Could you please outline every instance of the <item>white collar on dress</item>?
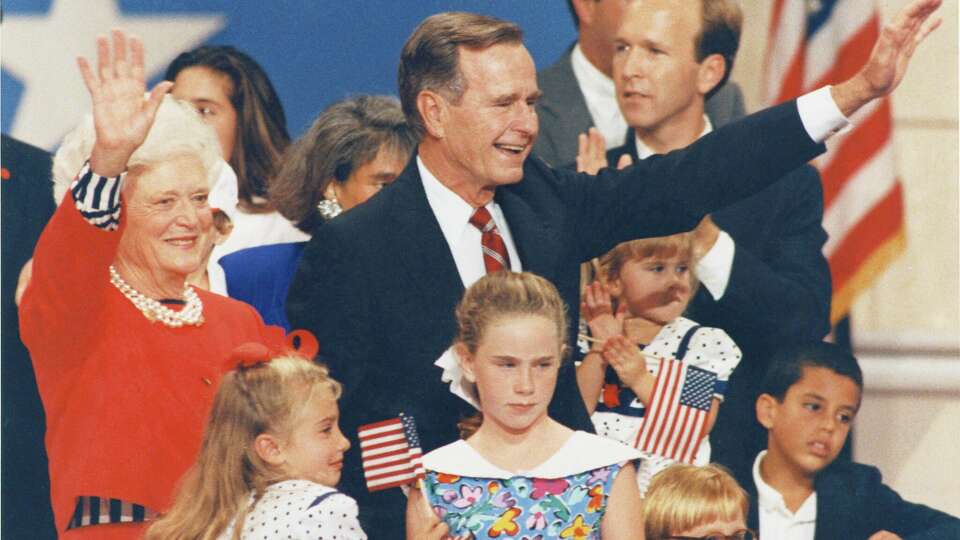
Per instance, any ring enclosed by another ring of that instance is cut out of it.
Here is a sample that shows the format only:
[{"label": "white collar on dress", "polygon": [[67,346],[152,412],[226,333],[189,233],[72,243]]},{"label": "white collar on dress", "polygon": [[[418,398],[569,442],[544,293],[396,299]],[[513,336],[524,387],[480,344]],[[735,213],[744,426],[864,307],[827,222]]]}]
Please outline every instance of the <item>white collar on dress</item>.
[{"label": "white collar on dress", "polygon": [[525,477],[547,479],[555,479],[641,458],[638,451],[617,441],[580,431],[575,431],[555,454],[532,470],[516,473],[503,470],[488,461],[465,441],[460,440],[430,452],[423,457],[423,463],[426,469],[437,472],[477,478],[487,478],[508,479],[516,477]]}]

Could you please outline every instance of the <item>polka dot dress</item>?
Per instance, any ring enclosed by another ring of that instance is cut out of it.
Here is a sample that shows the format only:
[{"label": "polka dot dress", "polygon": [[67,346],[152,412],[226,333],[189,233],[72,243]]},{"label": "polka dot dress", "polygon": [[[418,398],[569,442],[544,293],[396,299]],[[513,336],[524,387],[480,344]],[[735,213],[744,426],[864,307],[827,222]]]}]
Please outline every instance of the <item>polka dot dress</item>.
[{"label": "polka dot dress", "polygon": [[[242,540],[288,539],[293,540],[366,540],[367,536],[362,530],[357,519],[358,509],[354,499],[329,487],[305,480],[289,480],[271,485],[243,522]],[[231,522],[227,529],[219,536],[218,540],[231,540],[235,523]]]},{"label": "polka dot dress", "polygon": [[[701,327],[693,334],[683,361],[718,374],[713,396],[722,400],[730,374],[741,360],[742,354],[735,342],[720,328]],[[643,421],[643,404],[636,398],[629,406],[633,411],[628,415],[611,412],[595,412],[592,418],[598,434],[632,445]],[[661,358],[675,357],[681,342],[686,334],[697,323],[683,317],[678,317],[663,327],[651,343],[643,351]],[[656,455],[646,454],[638,470],[638,482],[643,494],[653,475],[674,462]],[[693,462],[699,466],[710,462],[710,439],[704,439]],[[647,368],[654,376],[659,368],[659,361],[647,359]]]}]

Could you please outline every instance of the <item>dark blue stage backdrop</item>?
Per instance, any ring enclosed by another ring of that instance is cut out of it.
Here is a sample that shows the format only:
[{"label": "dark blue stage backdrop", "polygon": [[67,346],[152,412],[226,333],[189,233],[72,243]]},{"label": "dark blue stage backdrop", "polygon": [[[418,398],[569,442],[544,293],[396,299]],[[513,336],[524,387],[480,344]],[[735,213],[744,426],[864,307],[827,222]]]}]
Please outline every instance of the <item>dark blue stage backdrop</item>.
[{"label": "dark blue stage backdrop", "polygon": [[93,0],[4,0],[2,30],[2,132],[51,150],[90,106],[73,59],[79,53],[93,58],[95,36],[117,26],[141,36],[147,48],[147,70],[152,81],[156,81],[177,53],[204,43],[233,45],[249,53],[265,68],[275,84],[286,109],[291,135],[300,136],[319,111],[334,101],[356,93],[378,93],[396,95],[396,65],[402,43],[423,18],[437,12],[458,10],[479,12],[515,21],[525,30],[526,41],[539,69],[553,62],[575,38],[575,29],[563,0]]}]

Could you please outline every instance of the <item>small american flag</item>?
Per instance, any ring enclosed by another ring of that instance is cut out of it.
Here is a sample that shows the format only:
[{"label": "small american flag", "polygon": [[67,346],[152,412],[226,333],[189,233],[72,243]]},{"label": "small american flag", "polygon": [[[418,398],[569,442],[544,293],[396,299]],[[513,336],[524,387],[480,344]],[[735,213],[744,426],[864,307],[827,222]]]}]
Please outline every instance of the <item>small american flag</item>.
[{"label": "small american flag", "polygon": [[682,462],[691,463],[699,447],[707,417],[712,403],[716,374],[674,359],[661,361],[650,403],[635,444],[639,450]]},{"label": "small american flag", "polygon": [[364,425],[359,427],[358,434],[360,441],[362,464],[368,488],[371,492],[412,483],[425,477],[425,473],[421,460],[422,452],[413,416],[401,414],[396,418]]}]

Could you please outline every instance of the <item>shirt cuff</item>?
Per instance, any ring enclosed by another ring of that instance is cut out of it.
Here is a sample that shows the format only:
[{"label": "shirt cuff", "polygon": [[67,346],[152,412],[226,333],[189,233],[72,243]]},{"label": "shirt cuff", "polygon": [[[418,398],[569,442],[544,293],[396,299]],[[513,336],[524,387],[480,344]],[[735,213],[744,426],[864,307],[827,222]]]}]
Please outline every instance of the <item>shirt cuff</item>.
[{"label": "shirt cuff", "polygon": [[78,210],[87,222],[101,229],[110,231],[118,229],[120,217],[120,191],[127,172],[125,172],[115,177],[103,177],[93,172],[88,160],[70,187],[72,197]]},{"label": "shirt cuff", "polygon": [[850,129],[850,120],[844,116],[837,106],[831,95],[831,86],[826,86],[817,90],[801,96],[797,100],[797,106],[801,121],[807,133],[816,143],[821,143],[834,134],[843,132]]},{"label": "shirt cuff", "polygon": [[711,248],[699,261],[696,270],[698,279],[707,289],[715,300],[719,301],[725,292],[730,276],[735,253],[735,243],[728,233],[721,230],[715,243]]}]

